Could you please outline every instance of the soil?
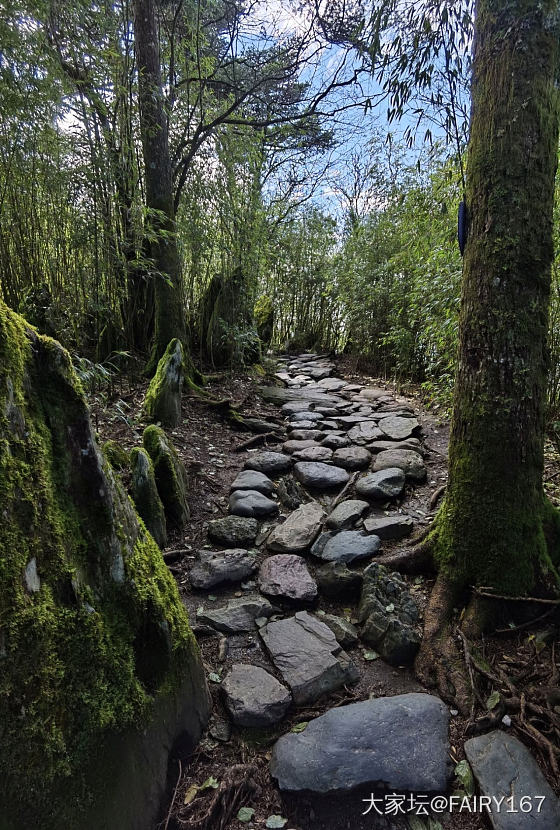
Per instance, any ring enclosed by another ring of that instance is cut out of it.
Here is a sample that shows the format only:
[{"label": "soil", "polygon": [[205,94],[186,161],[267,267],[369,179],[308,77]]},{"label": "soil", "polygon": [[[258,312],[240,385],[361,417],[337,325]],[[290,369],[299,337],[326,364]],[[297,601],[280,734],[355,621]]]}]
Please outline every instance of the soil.
[{"label": "soil", "polygon": [[[378,816],[373,810],[363,816],[370,792],[356,792],[348,796],[320,797],[281,795],[268,771],[271,746],[279,735],[333,707],[366,698],[423,690],[411,669],[390,667],[381,660],[367,661],[359,645],[347,650],[360,669],[361,681],[309,707],[293,710],[275,730],[229,730],[229,722],[221,701],[219,682],[209,682],[215,709],[208,730],[191,759],[172,759],[169,769],[169,801],[162,812],[161,829],[200,828],[207,830],[238,830],[264,828],[267,818],[277,814],[287,819],[286,830],[361,830],[381,828],[437,830],[438,824],[410,824],[401,816]],[[189,472],[191,520],[184,532],[171,535],[164,555],[192,619],[199,605],[210,606],[213,594],[192,591],[186,574],[197,549],[207,544],[206,531],[208,520],[227,514],[229,487],[250,453],[235,451],[252,434],[237,430],[199,397],[184,395],[182,425],[169,433]],[[497,634],[483,641],[481,654],[491,667],[503,668],[519,677],[515,688],[527,691],[528,700],[537,685],[558,685],[554,664],[558,657],[558,613],[554,608],[542,622],[507,633]],[[449,424],[423,406],[420,394],[408,389],[406,399],[386,380],[367,378],[368,384],[385,387],[414,407],[423,428],[428,474],[426,484],[407,488],[402,500],[419,530],[430,522],[437,508],[429,505],[434,493],[445,485]],[[137,380],[123,383],[109,401],[100,392],[92,398],[92,418],[102,443],[111,437],[127,450],[141,444],[143,428],[147,425],[140,414],[147,383]],[[271,670],[255,634],[229,637],[224,655],[224,637],[198,637],[207,674],[217,680],[236,662],[253,662]],[[258,375],[231,373],[211,378],[205,390],[216,400],[230,398],[243,415],[280,419],[279,408],[265,403],[257,393]],[[457,830],[482,830],[491,826],[481,814],[456,813],[437,818],[441,827]],[[464,758],[463,747],[470,721],[452,709],[451,728],[451,757],[454,764]],[[560,501],[560,457],[553,444],[547,445],[547,490],[553,501]],[[525,730],[515,729],[515,734],[530,748],[556,792],[560,792],[560,783],[554,775],[547,754]],[[424,608],[434,579],[427,577],[405,577],[419,606]],[[337,374],[352,382],[365,382],[364,376],[354,371],[350,361],[339,360]],[[321,599],[316,609],[353,616],[355,609]],[[246,824],[236,819],[240,806],[251,806],[256,813]],[[219,591],[219,602],[241,593],[235,588]],[[527,612],[534,617],[550,609],[532,606]],[[221,808],[213,814],[210,806],[219,795]],[[486,681],[483,687],[489,695],[493,689]],[[392,549],[384,542],[384,553]]]}]

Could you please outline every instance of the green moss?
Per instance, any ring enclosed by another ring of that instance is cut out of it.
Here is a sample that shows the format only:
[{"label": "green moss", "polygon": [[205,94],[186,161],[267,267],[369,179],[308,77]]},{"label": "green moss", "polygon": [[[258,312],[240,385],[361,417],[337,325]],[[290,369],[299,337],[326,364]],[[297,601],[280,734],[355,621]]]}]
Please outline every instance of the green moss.
[{"label": "green moss", "polygon": [[258,335],[261,341],[266,345],[270,343],[272,339],[274,323],[274,307],[272,299],[266,295],[263,295],[257,299],[255,304],[253,314]]},{"label": "green moss", "polygon": [[[187,663],[196,657],[196,649],[177,590],[155,543],[137,518],[130,503],[95,446],[84,399],[67,354],[56,342],[39,336],[0,302],[0,609],[0,800],[6,825],[81,828],[80,816],[93,800],[90,772],[107,735],[147,724],[156,696],[177,685]],[[166,660],[153,677],[142,675],[142,655],[155,640],[154,631],[168,644]],[[25,583],[25,568],[35,559],[40,586]]]},{"label": "green moss", "polygon": [[158,492],[164,507],[166,518],[170,526],[177,528],[182,528],[188,520],[189,514],[187,499],[187,476],[185,468],[178,456],[172,443],[161,428],[151,424],[144,432],[143,437],[144,446],[154,465],[154,474]]},{"label": "green moss", "polygon": [[156,371],[147,391],[143,407],[146,414],[150,419],[160,422],[165,426],[173,428],[179,424],[181,419],[181,394],[184,380],[185,366],[183,347],[179,339],[175,338],[168,345],[164,354],[158,363]]},{"label": "green moss", "polygon": [[156,484],[153,464],[149,455],[143,449],[135,448],[131,451],[130,458],[132,465],[132,481],[131,485],[132,497],[138,512],[152,536],[160,547],[165,547],[167,543],[166,525],[164,508],[158,493]]},{"label": "green moss", "polygon": [[107,459],[113,469],[118,470],[123,470],[127,469],[130,463],[130,458],[128,452],[114,440],[108,440],[103,444],[102,449],[104,457]]}]

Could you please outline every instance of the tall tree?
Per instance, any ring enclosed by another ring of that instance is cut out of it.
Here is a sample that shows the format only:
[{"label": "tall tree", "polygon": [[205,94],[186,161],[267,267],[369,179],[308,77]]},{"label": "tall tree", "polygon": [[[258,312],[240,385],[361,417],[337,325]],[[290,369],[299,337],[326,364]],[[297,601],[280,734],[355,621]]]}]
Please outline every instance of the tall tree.
[{"label": "tall tree", "polygon": [[153,369],[169,343],[175,337],[185,342],[186,333],[182,286],[181,261],[177,242],[167,118],[164,105],[155,0],[134,0],[134,15],[135,45],[138,73],[140,120],[145,170],[146,204],[150,229],[150,251],[155,271],[155,320],[154,341],[150,363]]},{"label": "tall tree", "polygon": [[466,200],[470,224],[465,252],[460,325],[460,345],[449,456],[449,478],[445,499],[425,547],[430,547],[440,572],[426,615],[424,639],[417,666],[422,678],[437,681],[442,693],[464,703],[469,690],[462,677],[449,625],[453,607],[463,605],[466,591],[474,586],[462,624],[464,632],[475,636],[490,622],[498,604],[477,594],[476,585],[500,595],[515,596],[558,585],[558,516],[543,493],[544,406],[547,371],[547,336],[552,257],[552,218],[559,121],[560,6],[557,1],[513,0],[477,0],[472,88],[472,110]]}]

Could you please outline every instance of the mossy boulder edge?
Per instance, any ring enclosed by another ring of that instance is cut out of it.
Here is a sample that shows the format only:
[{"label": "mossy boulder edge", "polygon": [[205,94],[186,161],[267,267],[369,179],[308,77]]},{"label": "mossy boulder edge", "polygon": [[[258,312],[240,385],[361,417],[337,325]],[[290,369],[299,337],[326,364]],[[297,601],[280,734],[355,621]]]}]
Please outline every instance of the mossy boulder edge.
[{"label": "mossy boulder edge", "polygon": [[67,352],[55,341],[39,335],[0,301],[0,647],[0,731],[3,749],[0,759],[0,830],[17,830],[25,826],[90,830],[146,830],[155,822],[165,786],[169,753],[179,741],[183,750],[194,747],[209,716],[209,699],[199,652],[176,588],[157,547],[96,444],[84,398]]},{"label": "mossy boulder edge", "polygon": [[144,403],[144,410],[147,416],[155,422],[160,422],[164,427],[173,428],[181,422],[181,397],[184,380],[185,368],[185,359],[183,347],[180,340],[176,338],[170,341],[164,354],[158,364],[156,372],[149,385]]}]

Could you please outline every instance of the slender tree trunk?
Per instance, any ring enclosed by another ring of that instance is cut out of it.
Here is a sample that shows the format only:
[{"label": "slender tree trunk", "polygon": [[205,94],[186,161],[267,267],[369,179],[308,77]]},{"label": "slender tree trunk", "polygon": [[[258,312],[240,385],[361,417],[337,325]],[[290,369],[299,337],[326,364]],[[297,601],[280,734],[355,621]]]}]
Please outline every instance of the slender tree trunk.
[{"label": "slender tree trunk", "polygon": [[[449,478],[446,496],[432,532],[433,549],[439,572],[438,582],[426,614],[425,635],[416,669],[424,680],[446,664],[448,678],[453,672],[446,621],[441,614],[443,586],[451,608],[469,586],[490,586],[497,594],[524,595],[546,580],[553,584],[553,560],[558,564],[558,545],[549,544],[548,525],[558,525],[556,514],[543,493],[544,406],[547,369],[547,336],[552,257],[552,213],[558,142],[559,98],[557,84],[560,39],[558,2],[478,0],[473,71],[471,131],[467,173],[468,238],[465,253],[460,324],[460,342],[449,457]],[[497,604],[475,601],[470,604],[463,625],[474,635],[488,621]]]},{"label": "slender tree trunk", "polygon": [[176,235],[171,168],[167,124],[162,87],[159,47],[155,7],[155,0],[134,0],[135,45],[138,69],[140,119],[145,169],[146,204],[151,216],[147,217],[156,238],[151,243],[151,253],[156,273],[154,286],[155,302],[155,325],[153,350],[149,365],[153,369],[170,341],[176,337],[184,342],[186,337],[185,318],[182,293],[181,264]]}]

